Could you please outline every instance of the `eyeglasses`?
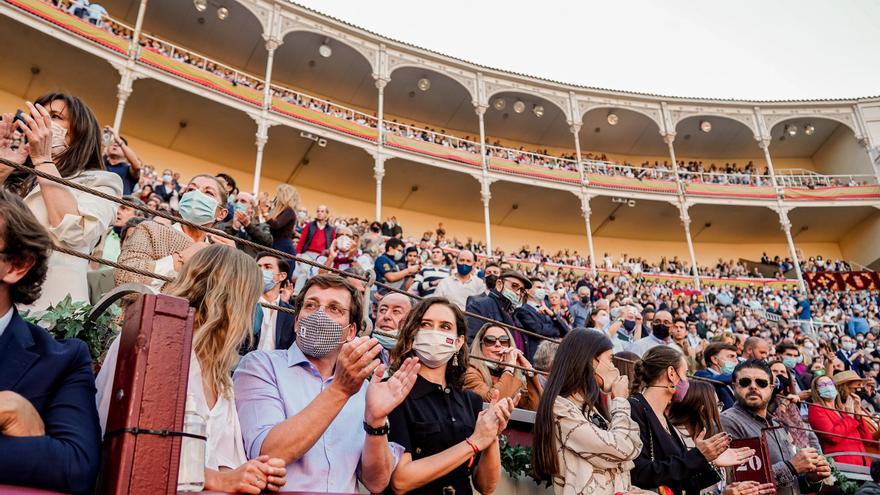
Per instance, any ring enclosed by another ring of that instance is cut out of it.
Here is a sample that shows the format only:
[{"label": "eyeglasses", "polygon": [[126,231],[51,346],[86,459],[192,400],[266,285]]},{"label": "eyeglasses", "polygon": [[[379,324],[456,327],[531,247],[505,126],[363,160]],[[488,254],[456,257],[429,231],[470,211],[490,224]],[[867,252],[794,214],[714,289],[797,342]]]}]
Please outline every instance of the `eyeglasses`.
[{"label": "eyeglasses", "polygon": [[[744,377],[737,381],[738,385],[742,388],[747,388],[751,386],[753,382],[751,378]],[[763,389],[767,388],[769,386],[769,382],[767,379],[757,378],[753,381],[758,388]]]},{"label": "eyeglasses", "polygon": [[497,336],[499,337],[491,336],[484,336],[482,339],[482,344],[488,346],[493,346],[498,343],[505,347],[510,347],[510,338],[507,336]]},{"label": "eyeglasses", "polygon": [[349,311],[349,310],[336,303],[331,303],[325,306],[321,306],[317,301],[310,300],[303,302],[301,310],[310,314],[318,311],[318,310],[323,308],[325,313],[330,316],[336,318],[343,318]]}]

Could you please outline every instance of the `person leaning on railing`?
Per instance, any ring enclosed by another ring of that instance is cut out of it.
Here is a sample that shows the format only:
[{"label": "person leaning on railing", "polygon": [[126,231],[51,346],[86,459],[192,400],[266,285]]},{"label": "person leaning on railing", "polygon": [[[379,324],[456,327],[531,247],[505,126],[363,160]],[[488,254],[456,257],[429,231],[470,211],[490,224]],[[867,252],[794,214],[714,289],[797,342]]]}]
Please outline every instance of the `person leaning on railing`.
[{"label": "person leaning on railing", "polygon": [[[105,171],[101,157],[101,129],[92,111],[77,97],[59,93],[49,93],[38,98],[34,104],[27,103],[28,112],[22,112],[20,120],[15,121],[12,114],[4,114],[0,123],[0,157],[16,164],[22,164],[53,176],[65,178],[113,196],[121,196],[123,181],[115,174]],[[0,165],[0,185],[20,195],[38,220],[48,231],[53,243],[86,254],[90,253],[115,217],[116,204],[112,202],[31,174]],[[31,309],[43,310],[59,302],[69,294],[74,301],[89,301],[86,275],[88,264],[87,260],[56,252],[51,255],[45,289],[40,298],[32,302]]]},{"label": "person leaning on railing", "polygon": [[[519,409],[536,410],[543,389],[535,372],[526,372],[494,363],[490,363],[476,359],[471,359],[464,376],[464,388],[476,393],[489,403],[497,392],[500,398],[511,398]],[[525,368],[532,368],[531,364],[515,346],[511,330],[488,322],[477,333],[473,342],[472,356],[494,360]]]}]

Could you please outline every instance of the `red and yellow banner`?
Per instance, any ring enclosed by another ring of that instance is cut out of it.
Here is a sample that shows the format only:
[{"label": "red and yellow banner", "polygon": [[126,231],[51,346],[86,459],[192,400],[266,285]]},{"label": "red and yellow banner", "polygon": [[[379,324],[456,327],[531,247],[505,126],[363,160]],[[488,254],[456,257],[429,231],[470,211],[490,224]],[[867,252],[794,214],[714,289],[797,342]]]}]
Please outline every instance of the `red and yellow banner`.
[{"label": "red and yellow banner", "polygon": [[880,185],[867,185],[863,186],[846,186],[828,187],[806,188],[785,188],[784,193],[786,199],[799,200],[830,200],[853,199],[880,199]]},{"label": "red and yellow banner", "polygon": [[877,272],[865,271],[858,271],[854,272],[825,272],[805,273],[804,277],[811,290],[823,290],[846,291],[853,290],[857,291],[864,290],[880,290],[880,276]]}]

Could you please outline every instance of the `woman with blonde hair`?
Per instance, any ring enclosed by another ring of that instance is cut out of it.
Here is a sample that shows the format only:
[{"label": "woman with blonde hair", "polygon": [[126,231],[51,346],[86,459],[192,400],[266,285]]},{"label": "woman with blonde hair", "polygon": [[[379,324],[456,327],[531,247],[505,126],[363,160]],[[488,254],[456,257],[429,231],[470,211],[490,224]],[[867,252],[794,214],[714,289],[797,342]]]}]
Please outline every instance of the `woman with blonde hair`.
[{"label": "woman with blonde hair", "polygon": [[512,398],[519,409],[535,410],[543,388],[535,372],[526,372],[510,367],[484,361],[479,358],[483,358],[531,369],[532,366],[522,353],[515,346],[512,334],[509,329],[487,322],[476,334],[472,345],[471,356],[479,359],[471,359],[464,377],[464,388],[475,392],[486,402],[490,402],[496,390],[500,398]]},{"label": "woman with blonde hair", "polygon": [[299,205],[300,199],[298,191],[292,186],[288,184],[280,184],[276,190],[276,195],[272,209],[269,211],[266,222],[270,226],[270,231],[273,237],[273,248],[289,254],[294,255],[293,233],[297,222],[296,212]]},{"label": "woman with blonde hair", "polygon": [[[258,494],[265,489],[276,491],[285,484],[285,461],[264,456],[249,462],[245,456],[240,425],[234,401],[231,373],[237,362],[242,344],[251,338],[252,315],[263,288],[262,275],[255,261],[244,252],[222,245],[212,245],[201,250],[186,262],[179,277],[166,286],[164,293],[186,299],[195,310],[186,402],[194,403],[197,413],[206,419],[205,490]],[[105,428],[119,348],[119,339],[115,339],[96,381],[98,407],[102,428]]]}]

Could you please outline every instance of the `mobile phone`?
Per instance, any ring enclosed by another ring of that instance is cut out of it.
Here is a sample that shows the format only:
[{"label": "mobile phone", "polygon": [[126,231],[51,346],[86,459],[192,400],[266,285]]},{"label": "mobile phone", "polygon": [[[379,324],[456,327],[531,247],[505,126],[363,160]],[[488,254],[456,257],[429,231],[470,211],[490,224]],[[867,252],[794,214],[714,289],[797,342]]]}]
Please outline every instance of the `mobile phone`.
[{"label": "mobile phone", "polygon": [[[21,109],[17,110],[12,122],[14,129],[16,121],[21,121],[26,127],[26,122],[23,117],[25,114]],[[25,134],[21,131],[21,138],[24,143],[28,142]]]}]

